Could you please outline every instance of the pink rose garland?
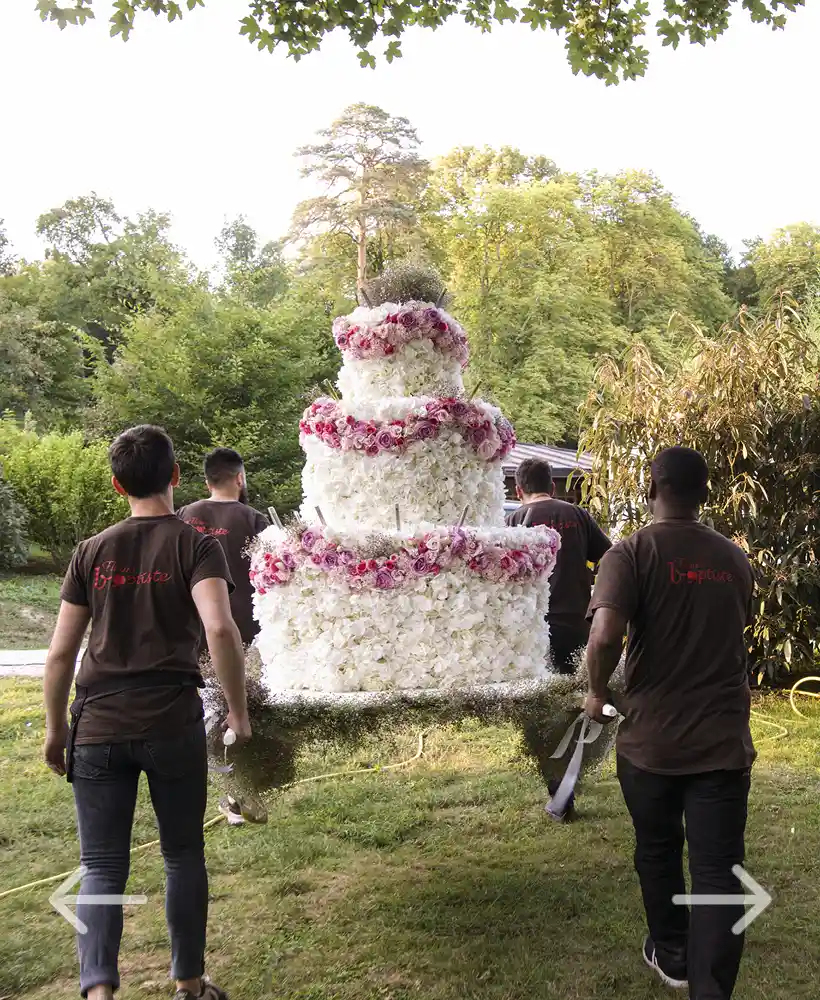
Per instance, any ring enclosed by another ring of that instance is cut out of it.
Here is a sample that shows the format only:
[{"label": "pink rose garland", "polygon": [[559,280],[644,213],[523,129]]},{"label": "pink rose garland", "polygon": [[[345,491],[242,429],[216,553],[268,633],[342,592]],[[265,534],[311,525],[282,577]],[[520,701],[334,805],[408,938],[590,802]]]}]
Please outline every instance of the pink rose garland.
[{"label": "pink rose garland", "polygon": [[324,528],[304,528],[298,535],[272,545],[260,539],[252,546],[250,579],[258,594],[264,595],[268,589],[288,584],[297,568],[308,563],[346,583],[353,589],[393,590],[416,578],[436,575],[462,564],[488,581],[502,583],[531,579],[552,571],[561,540],[556,532],[549,532],[547,537],[512,549],[502,544],[481,541],[476,530],[456,527],[410,539],[393,554],[376,558],[363,558],[361,554],[345,548],[336,540],[325,538]]},{"label": "pink rose garland", "polygon": [[396,313],[389,315],[377,325],[358,325],[345,316],[334,320],[333,331],[335,342],[342,352],[356,359],[367,359],[391,356],[409,342],[424,339],[431,340],[435,348],[443,353],[453,355],[464,368],[469,358],[467,337],[462,327],[453,319],[437,308],[430,306],[407,305],[399,307]]},{"label": "pink rose garland", "polygon": [[401,420],[385,422],[358,420],[351,415],[346,415],[338,402],[328,399],[319,399],[307,409],[300,423],[300,433],[305,437],[315,437],[333,449],[363,451],[372,457],[385,451],[402,450],[417,441],[431,440],[438,436],[442,427],[449,427],[459,432],[481,458],[487,461],[501,460],[511,452],[516,443],[515,433],[508,420],[485,406],[455,398],[440,398],[421,405],[418,411]]}]

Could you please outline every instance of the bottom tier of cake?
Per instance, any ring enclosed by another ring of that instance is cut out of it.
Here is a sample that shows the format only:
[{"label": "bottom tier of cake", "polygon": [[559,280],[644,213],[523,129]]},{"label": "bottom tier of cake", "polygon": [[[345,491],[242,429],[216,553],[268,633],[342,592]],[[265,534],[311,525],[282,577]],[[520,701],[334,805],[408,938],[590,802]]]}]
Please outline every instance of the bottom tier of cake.
[{"label": "bottom tier of cake", "polygon": [[549,579],[559,542],[550,529],[438,529],[417,537],[381,536],[378,555],[357,562],[353,556],[354,540],[325,528],[309,528],[289,537],[272,528],[261,535],[252,557],[256,616],[262,627],[256,644],[264,666],[262,679],[271,692],[292,689],[333,692],[460,688],[478,685],[540,680],[547,676]]}]

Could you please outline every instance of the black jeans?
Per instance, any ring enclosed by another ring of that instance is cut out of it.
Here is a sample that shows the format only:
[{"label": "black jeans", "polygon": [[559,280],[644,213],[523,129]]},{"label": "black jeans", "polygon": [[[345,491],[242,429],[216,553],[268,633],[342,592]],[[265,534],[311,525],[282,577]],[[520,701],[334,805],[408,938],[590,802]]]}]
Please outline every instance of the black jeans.
[{"label": "black jeans", "polygon": [[743,935],[733,935],[731,928],[745,913],[744,906],[694,906],[689,910],[672,902],[673,896],[686,893],[683,866],[684,839],[688,840],[691,895],[745,895],[745,890],[731,869],[743,863],[750,770],[712,772],[680,776],[660,775],[644,771],[618,756],[618,777],[636,832],[635,866],[640,880],[648,926],[662,970],[676,978],[688,978],[690,1000],[727,1000],[731,997],[738,974],[744,943]]},{"label": "black jeans", "polygon": [[562,674],[573,674],[576,669],[576,660],[578,652],[587,646],[589,639],[590,628],[588,624],[582,623],[578,625],[568,625],[550,624],[550,659],[555,670]]},{"label": "black jeans", "polygon": [[[73,785],[83,866],[87,869],[79,895],[123,895],[129,872],[131,834],[140,772],[145,771],[158,826],[166,874],[166,916],[172,949],[172,975],[177,979],[193,979],[203,974],[208,898],[208,885],[205,865],[203,824],[207,793],[207,757],[204,724],[200,722],[170,739],[75,746],[73,753]],[[78,935],[82,996],[95,985],[109,984],[119,988],[118,955],[123,926],[122,906],[78,904],[77,917],[88,926],[87,933]]]}]

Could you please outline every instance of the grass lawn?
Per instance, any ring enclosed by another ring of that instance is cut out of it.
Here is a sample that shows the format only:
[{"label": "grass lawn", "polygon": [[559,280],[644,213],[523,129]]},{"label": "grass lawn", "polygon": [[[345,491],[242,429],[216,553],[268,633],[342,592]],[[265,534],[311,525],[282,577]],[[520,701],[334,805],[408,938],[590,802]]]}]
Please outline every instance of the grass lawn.
[{"label": "grass lawn", "polygon": [[[589,785],[583,800],[583,821],[567,828],[551,824],[543,814],[544,790],[519,759],[514,731],[468,724],[429,732],[424,758],[405,769],[304,785],[271,798],[268,826],[230,829],[221,824],[207,832],[211,888],[209,971],[239,1000],[410,1000],[606,1000],[644,1000],[667,995],[639,960],[642,920],[628,820],[611,773]],[[761,756],[754,777],[747,869],[776,896],[773,905],[750,929],[738,1000],[815,1000],[820,969],[820,935],[817,930],[820,836],[818,751],[820,747],[820,714],[804,722],[790,715],[787,704],[772,698],[755,706],[788,727],[788,738],[772,741],[777,729],[755,721]],[[78,860],[70,788],[47,773],[39,760],[43,726],[38,683],[0,680],[0,890],[76,866]],[[0,997],[58,1000],[77,996],[73,931],[47,904],[51,886],[0,900]],[[134,858],[128,892],[147,894],[148,905],[127,909],[122,962],[124,1000],[168,996],[166,939],[162,910],[163,873],[159,854],[153,849]],[[407,758],[415,752],[417,735],[405,730],[392,743],[363,748],[352,761],[336,751],[316,752],[303,762],[305,774]],[[155,838],[151,814],[144,795],[137,811],[135,844]]]},{"label": "grass lawn", "polygon": [[42,649],[49,645],[59,606],[59,592],[62,578],[54,572],[54,567],[37,563],[21,573],[0,573],[0,650],[27,649]]}]

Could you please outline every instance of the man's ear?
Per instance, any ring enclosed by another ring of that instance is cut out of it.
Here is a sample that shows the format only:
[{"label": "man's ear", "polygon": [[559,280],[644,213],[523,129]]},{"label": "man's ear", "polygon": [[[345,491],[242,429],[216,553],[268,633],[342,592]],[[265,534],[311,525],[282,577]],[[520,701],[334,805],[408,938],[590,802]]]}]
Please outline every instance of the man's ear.
[{"label": "man's ear", "polygon": [[550,495],[555,498],[556,492],[556,485],[554,481],[551,488]]},{"label": "man's ear", "polygon": [[179,485],[180,479],[180,468],[178,464],[175,464],[170,484],[174,489]]},{"label": "man's ear", "polygon": [[127,497],[128,495],[127,491],[124,489],[114,475],[111,478],[112,485],[115,490],[120,496]]},{"label": "man's ear", "polygon": [[653,478],[650,483],[648,498],[653,501],[657,499],[657,485]]}]

